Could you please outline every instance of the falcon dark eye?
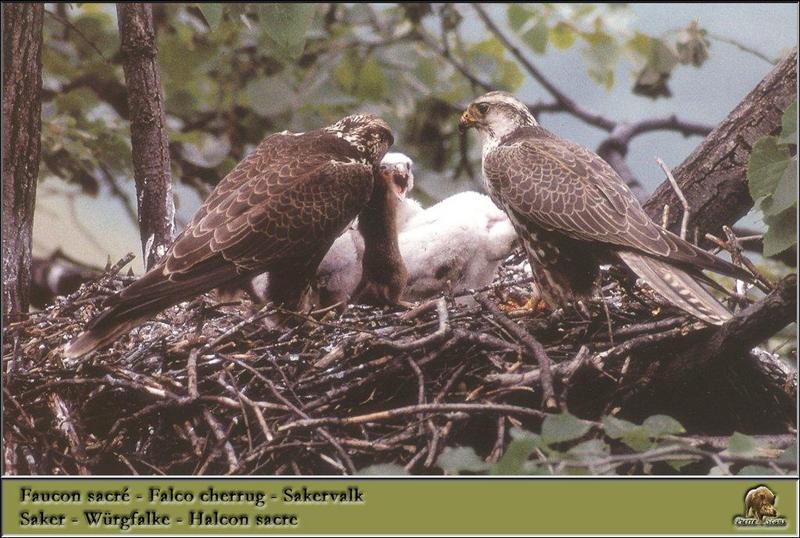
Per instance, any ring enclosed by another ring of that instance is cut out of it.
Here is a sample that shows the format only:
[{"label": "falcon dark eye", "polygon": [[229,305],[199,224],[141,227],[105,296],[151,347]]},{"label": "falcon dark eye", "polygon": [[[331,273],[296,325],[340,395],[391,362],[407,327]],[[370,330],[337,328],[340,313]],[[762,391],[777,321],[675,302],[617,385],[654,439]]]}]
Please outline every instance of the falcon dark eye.
[{"label": "falcon dark eye", "polygon": [[476,105],[476,107],[481,114],[485,114],[488,112],[489,106],[487,103],[480,103]]}]

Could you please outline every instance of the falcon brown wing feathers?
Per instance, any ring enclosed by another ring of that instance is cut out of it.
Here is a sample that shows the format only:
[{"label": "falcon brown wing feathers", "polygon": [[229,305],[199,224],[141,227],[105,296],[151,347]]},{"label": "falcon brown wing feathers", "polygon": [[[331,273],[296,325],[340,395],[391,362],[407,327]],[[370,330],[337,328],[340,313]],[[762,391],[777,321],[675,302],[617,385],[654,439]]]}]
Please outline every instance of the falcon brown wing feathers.
[{"label": "falcon brown wing feathers", "polygon": [[306,286],[307,282],[333,241],[357,215],[369,199],[373,188],[373,164],[379,161],[392,142],[391,132],[385,122],[371,116],[356,116],[366,125],[364,132],[350,130],[359,128],[360,123],[348,123],[340,130],[330,127],[302,134],[276,134],[267,138],[221,181],[159,263],[139,279],[111,298],[109,307],[64,351],[68,357],[79,356],[107,344],[163,309],[221,285],[249,278],[258,273],[276,271],[293,278],[282,278],[282,300],[288,308],[294,308]]},{"label": "falcon brown wing feathers", "polygon": [[691,244],[653,222],[614,170],[601,158],[589,150],[569,141],[561,139],[539,127],[530,127],[522,129],[487,156],[486,172],[488,180],[499,187],[499,196],[508,204],[536,221],[540,226],[582,241],[599,241],[642,252],[655,257],[712,271],[743,280],[753,280],[750,273]]}]

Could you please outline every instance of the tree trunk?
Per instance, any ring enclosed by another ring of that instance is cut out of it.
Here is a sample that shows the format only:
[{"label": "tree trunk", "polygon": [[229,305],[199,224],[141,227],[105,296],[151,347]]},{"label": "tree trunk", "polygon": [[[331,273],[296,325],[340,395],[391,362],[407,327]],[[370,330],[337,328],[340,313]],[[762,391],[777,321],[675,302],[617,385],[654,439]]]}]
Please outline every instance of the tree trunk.
[{"label": "tree trunk", "polygon": [[164,253],[173,240],[174,228],[174,210],[168,141],[165,126],[165,118],[151,5],[144,3],[117,4],[123,66],[128,93],[128,105],[131,123],[132,157],[137,191],[138,215],[145,267],[151,268]]},{"label": "tree trunk", "polygon": [[3,4],[3,39],[2,166],[2,200],[3,316],[27,312],[29,300],[32,238],[35,198],[40,157],[41,141],[42,34],[44,5],[40,3],[32,4],[9,4]]},{"label": "tree trunk", "polygon": [[[704,140],[686,160],[674,171],[674,175],[689,204],[691,217],[687,239],[692,239],[696,229],[700,245],[707,247],[711,244],[703,238],[706,232],[724,238],[721,229],[723,225],[731,225],[749,212],[754,202],[750,196],[746,176],[749,159],[753,144],[764,136],[777,133],[780,129],[783,113],[796,97],[798,48],[794,48],[740,103]],[[669,181],[664,181],[644,205],[646,212],[657,222],[661,222],[664,205],[670,205],[669,226],[674,233],[679,231],[683,208]]]}]

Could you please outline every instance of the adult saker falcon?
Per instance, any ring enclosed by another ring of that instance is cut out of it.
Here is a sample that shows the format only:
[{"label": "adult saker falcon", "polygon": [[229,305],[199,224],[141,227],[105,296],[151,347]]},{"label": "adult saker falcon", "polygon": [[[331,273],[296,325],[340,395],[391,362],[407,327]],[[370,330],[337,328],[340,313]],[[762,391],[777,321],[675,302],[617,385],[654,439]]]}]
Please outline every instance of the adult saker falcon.
[{"label": "adult saker falcon", "polygon": [[534,275],[545,299],[555,305],[588,298],[599,275],[599,265],[621,260],[639,277],[675,306],[708,323],[721,324],[731,316],[730,312],[699,283],[711,281],[701,271],[706,269],[742,280],[754,280],[749,273],[691,244],[653,222],[617,173],[600,157],[584,147],[558,137],[541,127],[525,105],[513,96],[504,92],[491,92],[474,100],[463,114],[459,123],[461,129],[476,128],[482,140],[482,166],[487,191],[498,206],[507,213],[524,243]]},{"label": "adult saker falcon", "polygon": [[164,309],[222,285],[242,283],[262,272],[270,272],[270,297],[277,304],[293,310],[300,304],[309,282],[332,243],[363,209],[372,195],[375,169],[394,140],[388,123],[373,115],[361,114],[346,117],[327,127],[304,133],[282,132],[269,136],[219,183],[157,265],[137,280],[110,298],[109,307],[91,322],[87,330],[65,348],[66,357],[76,357],[106,345]]}]

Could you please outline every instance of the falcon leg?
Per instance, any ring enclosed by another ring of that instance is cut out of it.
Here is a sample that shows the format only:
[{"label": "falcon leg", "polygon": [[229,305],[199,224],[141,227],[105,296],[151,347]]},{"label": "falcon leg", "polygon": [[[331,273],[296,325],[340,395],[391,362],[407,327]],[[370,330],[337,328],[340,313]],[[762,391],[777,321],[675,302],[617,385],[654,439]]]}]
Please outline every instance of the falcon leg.
[{"label": "falcon leg", "polygon": [[[269,283],[267,289],[267,295],[275,305],[287,310],[295,312],[301,312],[307,310],[309,306],[309,287],[312,275],[309,275],[307,271],[295,270],[297,271],[274,272],[270,272],[269,277]],[[297,319],[292,316],[287,314],[281,314],[276,321],[281,325],[285,325],[292,319]]]}]

